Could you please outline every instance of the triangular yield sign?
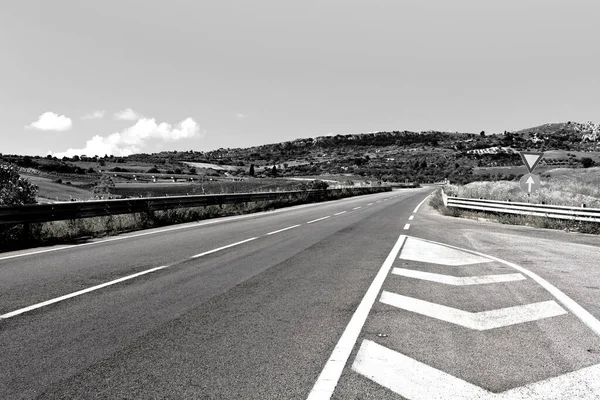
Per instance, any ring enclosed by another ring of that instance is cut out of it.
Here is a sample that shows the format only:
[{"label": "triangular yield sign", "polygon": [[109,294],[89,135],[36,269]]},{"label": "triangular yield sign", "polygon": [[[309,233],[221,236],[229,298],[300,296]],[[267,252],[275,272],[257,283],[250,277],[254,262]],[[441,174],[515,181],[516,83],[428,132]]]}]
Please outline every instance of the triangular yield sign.
[{"label": "triangular yield sign", "polygon": [[533,172],[534,169],[542,158],[544,154],[543,152],[521,152],[520,154],[527,168],[530,173]]}]

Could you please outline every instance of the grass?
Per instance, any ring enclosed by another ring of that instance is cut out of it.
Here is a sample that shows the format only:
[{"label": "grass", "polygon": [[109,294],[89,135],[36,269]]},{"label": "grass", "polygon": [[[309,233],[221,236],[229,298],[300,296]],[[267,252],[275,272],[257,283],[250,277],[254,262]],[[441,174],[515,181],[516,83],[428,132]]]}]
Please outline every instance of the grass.
[{"label": "grass", "polygon": [[319,198],[308,199],[304,194],[297,196],[290,196],[274,201],[256,202],[189,208],[183,208],[161,211],[88,218],[32,224],[22,224],[9,227],[0,227],[0,251],[7,251],[39,246],[69,243],[144,229],[221,217],[253,213],[313,202],[332,200],[362,194],[352,190],[346,190],[336,193],[328,193]]},{"label": "grass", "polygon": [[[578,207],[585,203],[588,208],[600,208],[600,168],[590,168],[586,169],[554,169],[542,174],[542,187],[539,193],[529,198],[526,194],[521,191],[517,182],[506,181],[488,182],[474,182],[463,186],[453,185],[446,185],[443,190],[449,195],[468,198],[498,200],[509,200],[515,202],[528,202],[542,204],[570,206]],[[600,234],[600,223],[563,220],[532,216],[499,214],[486,212],[475,212],[454,208],[444,207],[440,190],[433,195],[429,202],[430,206],[444,215],[469,218],[486,218],[500,223],[531,226],[540,228],[557,229],[587,233]]]},{"label": "grass", "polygon": [[53,201],[68,201],[72,198],[83,200],[88,200],[94,196],[92,192],[72,185],[68,185],[64,183],[56,183],[51,179],[33,175],[22,175],[27,179],[38,187],[38,196],[43,200],[45,199]]},{"label": "grass", "polygon": [[518,182],[510,181],[482,182],[474,182],[463,186],[455,185],[448,185],[444,188],[447,194],[460,197],[475,198],[521,202],[528,202],[542,204],[573,206],[579,207],[583,204],[591,208],[600,208],[600,166],[599,168],[577,169],[568,169],[564,168],[549,170],[541,175],[542,186],[540,192],[530,196],[521,191]]},{"label": "grass", "polygon": [[250,179],[243,181],[216,181],[189,183],[185,182],[165,183],[118,183],[111,189],[111,193],[115,195],[127,197],[141,197],[162,196],[214,194],[225,193],[243,193],[261,191],[278,191],[297,190],[302,182],[296,182],[283,179]]}]

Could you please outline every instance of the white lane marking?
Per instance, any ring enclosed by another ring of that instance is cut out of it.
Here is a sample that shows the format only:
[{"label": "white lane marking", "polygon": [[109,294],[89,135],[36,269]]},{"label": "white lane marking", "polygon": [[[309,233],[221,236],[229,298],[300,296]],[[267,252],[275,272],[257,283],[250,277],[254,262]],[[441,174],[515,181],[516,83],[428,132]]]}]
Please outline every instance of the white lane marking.
[{"label": "white lane marking", "polygon": [[368,203],[367,206],[369,206],[373,204],[374,203]]},{"label": "white lane marking", "polygon": [[450,375],[369,340],[363,340],[355,360],[352,366],[353,370],[398,394],[412,400],[449,399],[458,399],[463,400],[483,398],[487,391]]},{"label": "white lane marking", "polygon": [[363,208],[360,206],[353,208],[353,210],[357,210]]},{"label": "white lane marking", "polygon": [[163,229],[160,229],[123,236],[114,237],[102,240],[74,245],[64,246],[60,247],[17,254],[8,256],[0,257],[0,261],[16,258],[70,249],[79,247],[88,246],[129,239],[180,230],[195,228],[242,219],[255,218],[255,217],[268,216],[275,214],[297,210],[310,207],[315,207],[329,204],[335,202],[343,202],[356,200],[352,198],[334,200],[311,204],[305,204],[271,211],[254,213],[237,216],[224,217],[218,218],[200,223],[187,223],[183,226],[175,226]]},{"label": "white lane marking", "polygon": [[332,215],[336,216],[341,215],[347,212],[348,211],[343,211],[341,212],[339,212]]},{"label": "white lane marking", "polygon": [[229,248],[248,242],[256,239],[259,237],[253,237],[248,239],[234,243],[221,247],[211,250],[192,256],[191,258],[197,258],[210,254]]},{"label": "white lane marking", "polygon": [[491,258],[475,255],[457,248],[456,249],[442,244],[427,241],[420,238],[408,237],[399,258],[406,260],[438,264],[448,266],[459,266],[473,264],[494,262]]},{"label": "white lane marking", "polygon": [[316,222],[330,218],[332,216],[327,216],[323,217],[307,222],[307,224],[315,223]]},{"label": "white lane marking", "polygon": [[401,268],[394,268],[392,271],[393,274],[406,277],[440,283],[457,286],[472,285],[486,284],[524,280],[526,279],[521,273],[477,276],[459,277],[447,275],[426,272]]},{"label": "white lane marking", "polygon": [[430,194],[417,205],[413,212],[414,213],[416,214],[421,206],[431,195],[432,194]]},{"label": "white lane marking", "polygon": [[52,299],[1,315],[0,318],[5,319],[10,318],[23,313],[46,306],[78,296],[109,286],[128,280],[169,267],[169,265],[157,267],[124,277],[92,287],[78,291]]},{"label": "white lane marking", "polygon": [[300,224],[295,225],[291,226],[285,228],[270,232],[266,234],[267,236],[270,235],[276,234],[281,232],[289,230],[300,226]]},{"label": "white lane marking", "polygon": [[565,310],[553,300],[486,311],[478,312],[470,312],[393,293],[384,291],[380,298],[381,302],[398,308],[441,320],[475,330],[486,330],[528,322],[557,316],[567,314]]},{"label": "white lane marking", "polygon": [[414,215],[411,215],[408,220],[410,221],[414,220]]},{"label": "white lane marking", "polygon": [[410,224],[407,223],[406,225],[405,223],[404,230],[408,230],[410,228]]},{"label": "white lane marking", "polygon": [[600,392],[600,364],[588,367],[556,377],[529,384],[499,393],[493,393],[489,391],[425,364],[369,340],[363,340],[352,368],[356,372],[370,379],[403,397],[413,400],[428,400],[433,399],[446,400],[468,400],[472,399],[491,400],[536,400],[559,399],[597,399]]},{"label": "white lane marking", "polygon": [[[461,249],[455,246],[445,245],[450,248],[468,252],[472,254],[487,258],[504,264],[513,268],[526,275],[540,285],[556,298],[561,303],[593,331],[600,336],[600,321],[597,319],[590,313],[560,290],[547,281],[536,274],[518,265],[490,255],[470,250]],[[434,241],[429,243],[437,244]]]},{"label": "white lane marking", "polygon": [[365,322],[367,317],[388,274],[406,238],[405,234],[400,236],[390,252],[353,315],[317,380],[310,393],[307,400],[321,400],[330,399],[340,378],[341,374]]}]

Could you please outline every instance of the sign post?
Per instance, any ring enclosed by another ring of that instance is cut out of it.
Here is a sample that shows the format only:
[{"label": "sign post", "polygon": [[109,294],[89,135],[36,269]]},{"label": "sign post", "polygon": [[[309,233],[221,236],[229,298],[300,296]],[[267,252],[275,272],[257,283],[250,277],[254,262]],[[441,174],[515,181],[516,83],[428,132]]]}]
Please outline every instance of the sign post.
[{"label": "sign post", "polygon": [[520,153],[522,159],[529,172],[530,173],[523,175],[519,182],[521,190],[531,196],[532,193],[539,191],[541,186],[541,182],[539,176],[535,174],[531,174],[537,165],[543,157],[544,153],[542,152],[529,152],[525,151]]}]

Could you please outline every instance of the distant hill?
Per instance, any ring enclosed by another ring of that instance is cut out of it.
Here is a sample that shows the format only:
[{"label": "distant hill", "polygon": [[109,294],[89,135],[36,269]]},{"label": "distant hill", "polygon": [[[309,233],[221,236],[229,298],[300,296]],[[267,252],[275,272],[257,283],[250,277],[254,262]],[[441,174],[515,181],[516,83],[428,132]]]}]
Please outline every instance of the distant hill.
[{"label": "distant hill", "polygon": [[31,168],[59,176],[66,173],[85,175],[91,174],[90,179],[98,179],[100,168],[114,173],[198,175],[236,179],[246,179],[253,170],[253,177],[293,177],[339,175],[358,176],[374,180],[400,182],[406,181],[431,182],[447,179],[458,184],[481,179],[516,179],[513,169],[503,167],[522,165],[518,151],[529,150],[548,151],[550,155],[539,164],[546,167],[588,167],[600,162],[599,154],[595,152],[600,132],[599,125],[592,123],[565,122],[546,124],[517,131],[497,134],[426,131],[421,132],[399,131],[323,136],[243,148],[225,148],[209,151],[171,151],[152,154],[137,154],[126,157],[86,157],[82,155],[69,159],[11,156],[2,156],[4,160],[15,162],[25,168]]}]

